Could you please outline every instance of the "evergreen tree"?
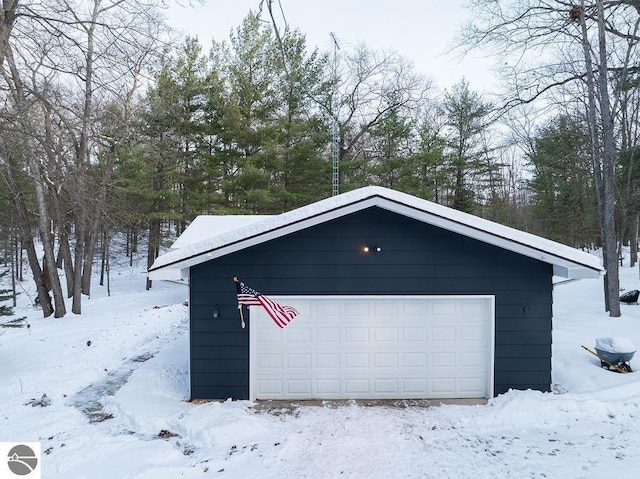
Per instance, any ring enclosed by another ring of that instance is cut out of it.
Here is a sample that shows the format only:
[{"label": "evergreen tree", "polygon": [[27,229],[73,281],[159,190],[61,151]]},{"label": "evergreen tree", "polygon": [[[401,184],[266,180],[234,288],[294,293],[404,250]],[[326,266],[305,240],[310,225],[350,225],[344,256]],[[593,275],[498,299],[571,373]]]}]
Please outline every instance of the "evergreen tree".
[{"label": "evergreen tree", "polygon": [[445,159],[446,140],[442,132],[443,126],[441,122],[439,112],[434,109],[424,110],[416,126],[413,134],[415,145],[409,160],[413,174],[408,177],[404,183],[404,191],[429,200],[439,203],[443,201],[443,191],[447,182],[447,175]]},{"label": "evergreen tree", "polygon": [[307,54],[305,37],[296,31],[288,33],[278,45],[270,30],[251,13],[231,36],[230,43],[214,42],[211,55],[211,71],[209,77],[207,112],[206,170],[222,210],[258,213],[281,212],[322,197],[322,184],[327,196],[330,190],[330,168],[323,155],[328,139],[328,129],[317,107],[318,97],[326,94],[327,87],[322,78],[326,59],[316,51]]},{"label": "evergreen tree", "polygon": [[535,231],[541,235],[560,242],[578,247],[589,246],[599,234],[597,206],[587,134],[583,125],[564,115],[548,122],[539,132],[534,142],[533,153],[528,156],[534,177],[527,183],[532,193],[532,213],[535,220]]},{"label": "evergreen tree", "polygon": [[451,204],[453,208],[467,212],[473,212],[475,207],[476,190],[480,185],[474,181],[483,168],[481,134],[488,127],[488,114],[490,110],[490,105],[482,100],[478,93],[470,91],[468,82],[463,79],[446,92],[443,105],[448,131],[447,137],[448,149],[448,163],[450,175]]},{"label": "evergreen tree", "polygon": [[412,121],[404,115],[402,109],[393,101],[389,101],[394,105],[386,112],[377,124],[373,125],[368,134],[370,145],[369,151],[365,154],[371,159],[366,163],[368,171],[363,171],[362,185],[375,184],[394,189],[404,190],[406,183],[410,181],[414,173],[411,160],[411,145],[414,133]]}]

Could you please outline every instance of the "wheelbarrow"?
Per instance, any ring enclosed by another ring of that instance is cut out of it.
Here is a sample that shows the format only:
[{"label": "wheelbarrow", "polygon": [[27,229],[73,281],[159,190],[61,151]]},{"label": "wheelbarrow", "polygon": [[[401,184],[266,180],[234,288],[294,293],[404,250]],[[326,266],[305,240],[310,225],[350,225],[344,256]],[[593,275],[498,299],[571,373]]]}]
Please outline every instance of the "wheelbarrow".
[{"label": "wheelbarrow", "polygon": [[625,338],[596,338],[595,352],[584,346],[583,348],[600,359],[601,367],[610,370],[612,369],[618,372],[624,373],[633,372],[630,362],[636,352],[635,348],[631,342]]}]

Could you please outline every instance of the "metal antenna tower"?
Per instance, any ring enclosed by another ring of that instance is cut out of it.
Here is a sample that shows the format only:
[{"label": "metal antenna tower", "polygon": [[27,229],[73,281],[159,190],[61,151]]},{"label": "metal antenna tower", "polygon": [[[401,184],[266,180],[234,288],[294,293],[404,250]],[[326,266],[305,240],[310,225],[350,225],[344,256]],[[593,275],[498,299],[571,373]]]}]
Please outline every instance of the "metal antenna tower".
[{"label": "metal antenna tower", "polygon": [[333,141],[332,150],[332,196],[335,196],[339,194],[339,133],[338,110],[339,105],[337,95],[337,52],[340,48],[336,37],[334,33],[330,31],[330,35],[334,43],[334,89],[332,97],[332,137]]}]

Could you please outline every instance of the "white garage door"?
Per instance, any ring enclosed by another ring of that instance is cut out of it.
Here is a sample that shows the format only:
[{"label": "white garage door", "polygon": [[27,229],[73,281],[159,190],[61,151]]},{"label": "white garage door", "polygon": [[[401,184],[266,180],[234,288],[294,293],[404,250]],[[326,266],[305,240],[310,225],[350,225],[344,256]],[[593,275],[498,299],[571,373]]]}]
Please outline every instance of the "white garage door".
[{"label": "white garage door", "polygon": [[278,328],[260,307],[251,307],[250,360],[250,394],[253,399],[334,399],[471,398],[492,397],[493,375],[494,299],[488,296],[315,296],[311,297],[272,297],[280,303],[296,307],[300,314],[284,329]]}]

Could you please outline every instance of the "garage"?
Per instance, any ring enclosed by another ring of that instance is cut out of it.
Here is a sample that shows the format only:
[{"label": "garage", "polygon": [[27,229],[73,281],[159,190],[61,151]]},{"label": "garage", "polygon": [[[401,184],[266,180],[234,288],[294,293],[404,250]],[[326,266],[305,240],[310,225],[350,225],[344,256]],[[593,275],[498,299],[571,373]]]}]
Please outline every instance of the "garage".
[{"label": "garage", "polygon": [[[383,399],[490,398],[512,389],[550,391],[551,384],[554,283],[562,279],[598,278],[604,272],[598,256],[397,191],[370,185],[272,216],[241,218],[209,217],[193,223],[176,242],[176,248],[157,258],[149,271],[149,278],[185,281],[189,287],[189,382],[191,399]],[[238,305],[234,276],[278,303],[294,306],[300,313],[282,330],[257,306]]]},{"label": "garage", "polygon": [[322,297],[284,297],[277,300],[293,306],[300,311],[300,320],[295,320],[285,329],[276,328],[262,308],[251,308],[250,363],[250,395],[252,399],[346,399],[492,398],[493,370],[492,357],[494,305],[493,296],[406,296],[360,297],[326,296]]}]

